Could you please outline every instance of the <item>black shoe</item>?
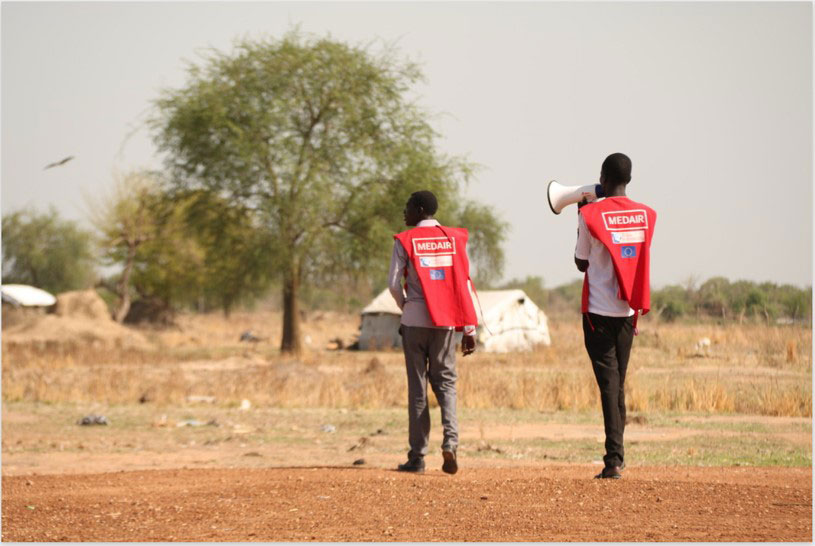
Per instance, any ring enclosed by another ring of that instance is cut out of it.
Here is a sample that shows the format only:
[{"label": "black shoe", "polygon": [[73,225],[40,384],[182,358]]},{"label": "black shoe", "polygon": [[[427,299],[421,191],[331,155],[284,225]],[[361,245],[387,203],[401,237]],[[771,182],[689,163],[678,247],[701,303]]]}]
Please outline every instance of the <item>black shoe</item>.
[{"label": "black shoe", "polygon": [[620,479],[622,476],[620,472],[620,467],[616,466],[609,466],[604,468],[602,472],[595,476],[595,479]]},{"label": "black shoe", "polygon": [[456,473],[458,469],[456,451],[454,450],[443,450],[443,456],[444,462],[442,466],[442,470],[446,473],[451,474],[451,475]]},{"label": "black shoe", "polygon": [[397,468],[398,471],[416,473],[424,473],[425,469],[425,463],[423,458],[416,458],[408,460],[405,464],[399,464]]},{"label": "black shoe", "polygon": [[622,471],[626,468],[626,464],[625,461],[623,461],[619,468],[620,471]]}]

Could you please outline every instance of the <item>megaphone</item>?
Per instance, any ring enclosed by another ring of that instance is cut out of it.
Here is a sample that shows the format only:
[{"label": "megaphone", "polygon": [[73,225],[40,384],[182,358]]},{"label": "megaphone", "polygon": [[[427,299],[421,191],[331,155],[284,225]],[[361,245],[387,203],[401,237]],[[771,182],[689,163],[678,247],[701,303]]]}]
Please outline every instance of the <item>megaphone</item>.
[{"label": "megaphone", "polygon": [[578,186],[564,186],[553,179],[549,184],[547,190],[547,194],[549,205],[553,213],[559,214],[566,206],[580,202],[585,198],[590,202],[605,196],[601,184]]}]

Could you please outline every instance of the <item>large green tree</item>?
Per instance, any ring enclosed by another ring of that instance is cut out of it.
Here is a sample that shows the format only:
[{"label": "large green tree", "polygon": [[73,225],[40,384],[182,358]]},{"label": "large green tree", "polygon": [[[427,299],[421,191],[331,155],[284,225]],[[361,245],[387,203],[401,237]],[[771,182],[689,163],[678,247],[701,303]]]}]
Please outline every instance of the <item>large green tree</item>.
[{"label": "large green tree", "polygon": [[231,202],[211,192],[198,190],[175,196],[175,201],[183,212],[186,228],[190,233],[189,237],[197,241],[203,253],[201,276],[203,300],[208,307],[217,306],[228,316],[234,306],[241,301],[251,301],[266,293],[273,276],[275,267],[274,258],[267,250],[272,244],[269,232],[256,222],[256,218],[239,203]]},{"label": "large green tree", "polygon": [[[469,204],[460,197],[460,188],[472,172],[466,161],[441,155],[434,149],[435,134],[424,111],[410,99],[410,89],[422,77],[416,65],[398,60],[390,49],[378,52],[324,38],[308,38],[294,32],[278,40],[240,41],[230,55],[214,51],[199,65],[189,65],[187,82],[182,88],[165,90],[156,102],[157,112],[152,121],[156,142],[165,154],[175,188],[184,191],[199,189],[212,192],[252,215],[252,221],[267,230],[263,251],[274,257],[273,273],[281,280],[283,301],[282,351],[300,351],[298,299],[302,284],[313,282],[329,271],[364,271],[387,259],[392,242],[390,235],[401,227],[403,206],[410,192],[425,188],[435,192],[443,206],[439,219],[457,224]],[[493,239],[479,236],[478,231],[505,226],[498,221],[471,227],[475,241]],[[500,249],[492,249],[496,265],[503,263]]]},{"label": "large green tree", "polygon": [[79,227],[76,222],[60,218],[55,209],[51,208],[47,213],[40,213],[30,209],[17,211],[4,215],[2,221],[2,266],[3,282],[29,284],[54,293],[90,287],[95,280],[93,241],[91,233]]}]

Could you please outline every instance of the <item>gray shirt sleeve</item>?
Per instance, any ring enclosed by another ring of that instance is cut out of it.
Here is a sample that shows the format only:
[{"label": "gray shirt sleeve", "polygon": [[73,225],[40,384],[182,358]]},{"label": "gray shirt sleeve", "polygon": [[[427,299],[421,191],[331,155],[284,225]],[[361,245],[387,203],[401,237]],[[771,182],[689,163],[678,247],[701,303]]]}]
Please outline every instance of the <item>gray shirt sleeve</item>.
[{"label": "gray shirt sleeve", "polygon": [[407,263],[407,254],[402,245],[398,240],[394,240],[394,244],[389,272],[388,279],[388,288],[397,305],[400,309],[404,309],[405,295],[402,284]]}]

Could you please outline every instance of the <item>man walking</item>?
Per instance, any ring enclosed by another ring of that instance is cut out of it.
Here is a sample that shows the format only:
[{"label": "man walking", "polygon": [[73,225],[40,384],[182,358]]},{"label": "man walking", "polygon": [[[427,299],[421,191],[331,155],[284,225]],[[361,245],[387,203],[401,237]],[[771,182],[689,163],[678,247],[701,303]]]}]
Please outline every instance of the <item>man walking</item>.
[{"label": "man walking", "polygon": [[575,251],[575,262],[579,271],[585,272],[582,302],[584,340],[600,392],[606,438],[605,443],[604,469],[596,478],[619,479],[625,465],[623,439],[626,415],[624,389],[625,377],[639,312],[648,313],[650,306],[650,286],[649,282],[650,246],[656,219],[656,212],[646,205],[632,201],[626,195],[626,188],[631,178],[631,160],[621,152],[607,156],[602,165],[600,180],[606,199],[586,204],[579,204],[578,238]]},{"label": "man walking", "polygon": [[[469,290],[469,265],[466,249],[468,234],[466,229],[441,226],[433,217],[438,207],[435,195],[428,190],[412,193],[404,209],[405,224],[414,228],[396,235],[389,274],[389,290],[402,312],[400,329],[405,357],[408,383],[409,443],[408,461],[398,466],[399,471],[422,473],[425,469],[424,458],[428,450],[430,422],[427,388],[428,379],[440,406],[444,436],[442,445],[443,471],[449,474],[457,473],[458,426],[456,408],[455,330],[463,330],[462,352],[465,356],[475,351],[475,332],[477,321]],[[404,277],[406,281],[404,292],[401,282]]]}]

